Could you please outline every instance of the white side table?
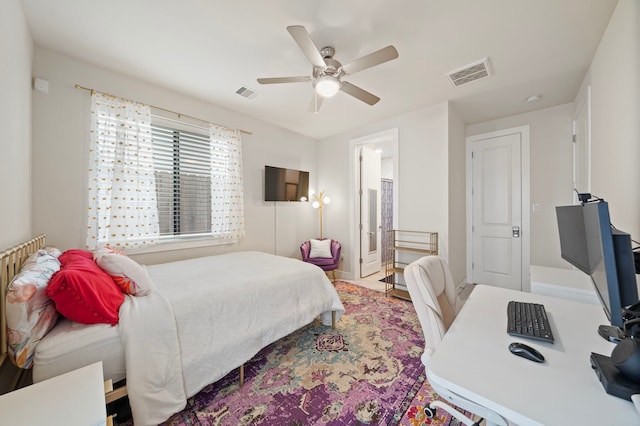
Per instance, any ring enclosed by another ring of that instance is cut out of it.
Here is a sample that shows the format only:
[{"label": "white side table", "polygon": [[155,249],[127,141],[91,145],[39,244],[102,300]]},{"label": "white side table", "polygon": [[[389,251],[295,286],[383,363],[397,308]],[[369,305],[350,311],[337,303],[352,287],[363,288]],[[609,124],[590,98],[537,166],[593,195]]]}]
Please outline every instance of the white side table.
[{"label": "white side table", "polygon": [[29,425],[40,425],[63,424],[71,426],[91,426],[106,425],[107,423],[102,363],[99,362],[14,391],[0,396],[0,424]]}]

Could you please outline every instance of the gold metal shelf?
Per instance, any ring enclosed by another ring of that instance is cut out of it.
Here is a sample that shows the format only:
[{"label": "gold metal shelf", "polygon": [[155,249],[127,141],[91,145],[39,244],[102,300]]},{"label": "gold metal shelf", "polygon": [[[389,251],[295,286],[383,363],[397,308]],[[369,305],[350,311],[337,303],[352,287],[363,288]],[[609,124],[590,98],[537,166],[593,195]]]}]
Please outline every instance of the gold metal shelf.
[{"label": "gold metal shelf", "polygon": [[407,251],[425,254],[437,254],[437,250],[428,249],[420,248],[409,247],[397,246],[393,246],[389,248],[389,249],[397,251]]},{"label": "gold metal shelf", "polygon": [[391,260],[385,267],[385,292],[387,296],[391,296],[406,300],[411,300],[408,292],[396,287],[402,285],[399,281],[400,276],[404,275],[404,268],[411,262],[423,256],[438,254],[438,233],[434,232],[399,230],[390,230],[390,239],[392,242],[391,246],[387,248],[388,252],[387,259]]},{"label": "gold metal shelf", "polygon": [[387,295],[388,295],[405,300],[410,301],[411,301],[410,295],[407,291],[398,289],[392,289],[387,291]]}]

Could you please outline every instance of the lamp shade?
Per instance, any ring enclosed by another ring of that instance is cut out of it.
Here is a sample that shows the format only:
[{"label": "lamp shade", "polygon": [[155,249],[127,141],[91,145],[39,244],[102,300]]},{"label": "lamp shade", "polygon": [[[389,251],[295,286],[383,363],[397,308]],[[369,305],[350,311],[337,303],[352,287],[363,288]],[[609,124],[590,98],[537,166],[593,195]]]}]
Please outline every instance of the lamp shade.
[{"label": "lamp shade", "polygon": [[316,209],[320,207],[320,202],[316,200],[312,202],[312,207]]},{"label": "lamp shade", "polygon": [[340,82],[335,77],[331,76],[321,76],[316,80],[315,87],[316,93],[324,97],[331,97],[335,95],[340,89]]}]

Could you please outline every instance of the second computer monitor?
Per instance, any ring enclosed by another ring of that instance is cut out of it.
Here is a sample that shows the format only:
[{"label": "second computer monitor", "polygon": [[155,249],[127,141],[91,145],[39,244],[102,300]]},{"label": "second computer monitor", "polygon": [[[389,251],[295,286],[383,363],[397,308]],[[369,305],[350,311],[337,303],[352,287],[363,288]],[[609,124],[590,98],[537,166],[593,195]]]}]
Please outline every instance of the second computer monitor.
[{"label": "second computer monitor", "polygon": [[595,289],[611,325],[622,328],[624,323],[623,308],[638,302],[638,296],[630,235],[611,226],[608,203],[602,201],[589,203],[579,206],[567,206],[557,207],[557,214],[562,256],[566,260],[590,275]]}]

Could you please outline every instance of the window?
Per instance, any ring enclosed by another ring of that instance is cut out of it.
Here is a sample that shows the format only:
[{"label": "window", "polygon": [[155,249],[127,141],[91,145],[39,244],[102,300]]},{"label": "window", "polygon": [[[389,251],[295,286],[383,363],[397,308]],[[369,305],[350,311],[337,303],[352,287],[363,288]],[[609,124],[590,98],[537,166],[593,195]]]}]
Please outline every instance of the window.
[{"label": "window", "polygon": [[209,135],[200,134],[171,128],[152,123],[153,157],[156,186],[156,193],[159,222],[160,236],[184,236],[211,235],[211,156]]},{"label": "window", "polygon": [[153,143],[153,157],[160,236],[162,240],[180,239],[206,236],[218,239],[225,243],[230,243],[244,237],[243,190],[241,148],[239,132],[222,127],[211,125],[207,128],[157,115],[152,115],[151,131]]},{"label": "window", "polygon": [[244,211],[241,144],[238,131],[210,124],[206,128],[151,114],[150,107],[114,96],[93,92],[92,97],[89,170],[88,175],[88,207],[87,248],[92,249],[105,244],[124,249],[145,247],[166,240],[183,239],[189,237],[206,237],[218,240],[220,244],[235,242],[244,237]]}]

